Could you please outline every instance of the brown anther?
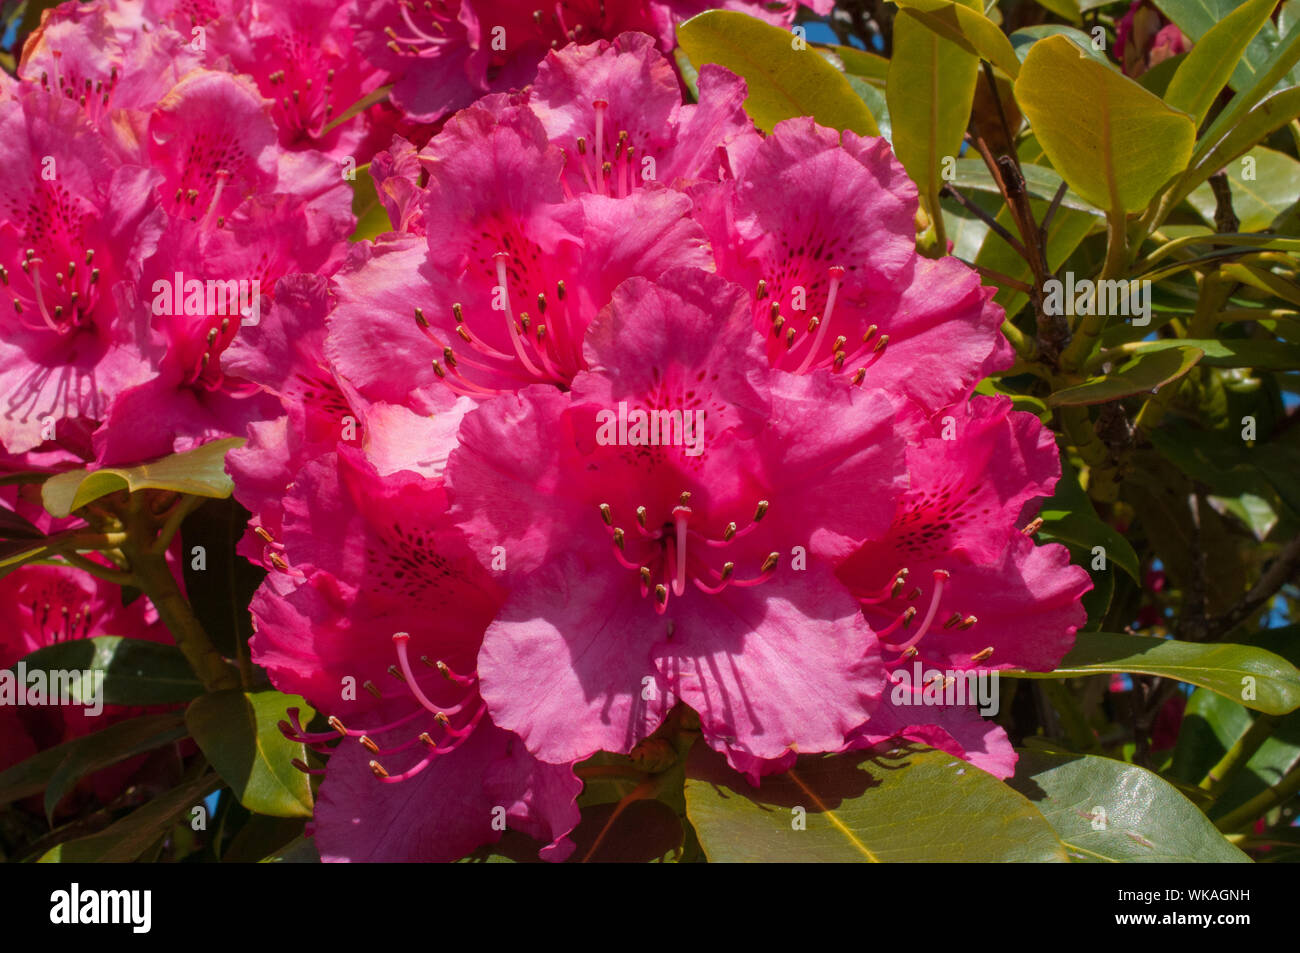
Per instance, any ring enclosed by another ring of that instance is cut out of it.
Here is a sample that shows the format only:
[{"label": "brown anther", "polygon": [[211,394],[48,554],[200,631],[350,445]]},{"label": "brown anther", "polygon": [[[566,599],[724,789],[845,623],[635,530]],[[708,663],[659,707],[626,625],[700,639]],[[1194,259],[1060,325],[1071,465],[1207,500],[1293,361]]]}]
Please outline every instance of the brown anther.
[{"label": "brown anther", "polygon": [[602,518],[606,524],[612,526],[612,511],[608,503],[602,503],[599,507]]},{"label": "brown anther", "polygon": [[909,627],[914,618],[918,613],[916,606],[909,606],[904,612],[902,616],[901,625],[905,628]]},{"label": "brown anther", "polygon": [[958,627],[960,630],[967,630],[974,626],[978,620],[976,616],[972,615],[967,615],[961,622]]},{"label": "brown anther", "polygon": [[736,535],[737,529],[737,524],[733,521],[728,524],[723,533],[723,540],[729,542]]},{"label": "brown anther", "polygon": [[463,311],[461,303],[457,302],[458,303],[453,303],[452,307],[453,315],[457,323],[463,323]]},{"label": "brown anther", "polygon": [[787,328],[785,338],[787,348],[792,348],[796,337],[796,333],[794,328]]},{"label": "brown anther", "polygon": [[866,344],[878,329],[878,325],[871,324],[863,336],[862,342]]},{"label": "brown anther", "polygon": [[783,316],[778,315],[773,324],[773,333],[774,337],[780,337],[781,332],[785,322],[785,320]]},{"label": "brown anther", "polygon": [[778,552],[771,552],[764,561],[761,568],[761,573],[768,573],[775,569],[779,561],[780,555]]},{"label": "brown anther", "polygon": [[457,362],[454,353],[449,346],[443,349],[444,360],[448,368],[456,368]]},{"label": "brown anther", "polygon": [[451,673],[449,668],[443,661],[439,660],[435,663],[438,670],[447,680],[451,681],[452,679]]},{"label": "brown anther", "polygon": [[404,682],[405,682],[404,675],[396,664],[390,664],[386,670],[390,675]]},{"label": "brown anther", "polygon": [[262,527],[260,526],[254,528],[254,532],[267,543],[270,544],[274,543],[274,538],[269,532]]},{"label": "brown anther", "polygon": [[908,659],[913,658],[919,655],[919,651],[915,646],[911,646],[901,654],[901,658]]},{"label": "brown anther", "polygon": [[757,285],[756,296],[756,300],[761,300],[766,296],[767,290],[767,284],[764,279],[760,279]]},{"label": "brown anther", "polygon": [[972,662],[983,662],[989,659],[992,655],[995,647],[989,646],[970,657]]},{"label": "brown anther", "polygon": [[735,567],[735,562],[729,561],[724,563],[721,573],[721,581],[725,582],[729,580],[734,573]]},{"label": "brown anther", "polygon": [[472,340],[468,332],[463,325],[457,325],[456,332],[466,343],[472,343]]},{"label": "brown anther", "polygon": [[376,778],[382,780],[388,778],[389,774],[376,760],[371,760],[369,763],[369,767]]},{"label": "brown anther", "polygon": [[414,310],[415,317],[417,325],[422,329],[427,329],[429,324],[423,313],[423,309],[417,306]]},{"label": "brown anther", "polygon": [[537,307],[540,313],[544,314],[546,310],[547,304],[545,293],[538,293],[537,298]]},{"label": "brown anther", "polygon": [[576,143],[579,154],[585,156],[587,150],[585,137],[577,137]]},{"label": "brown anther", "polygon": [[655,586],[654,592],[657,602],[662,605],[666,604],[668,596],[668,590],[662,583]]},{"label": "brown anther", "polygon": [[418,736],[418,740],[430,748],[436,748],[436,744],[428,732],[423,732]]},{"label": "brown anther", "polygon": [[913,601],[921,597],[922,591],[920,587],[915,587],[906,595],[906,601]]},{"label": "brown anther", "polygon": [[636,510],[636,519],[640,526],[646,527],[647,511],[645,506],[638,506]]},{"label": "brown anther", "polygon": [[1020,531],[1024,536],[1031,536],[1041,528],[1044,522],[1042,518],[1036,518]]},{"label": "brown anther", "polygon": [[446,713],[442,711],[435,713],[435,721],[443,727],[446,728],[450,728],[451,724],[450,719]]},{"label": "brown anther", "polygon": [[679,505],[683,507],[688,506],[691,498],[691,494],[690,491],[682,491],[679,497]]},{"label": "brown anther", "polygon": [[368,680],[363,683],[363,687],[375,697],[380,699],[384,698],[380,690],[372,681]]},{"label": "brown anther", "polygon": [[649,568],[645,566],[639,568],[639,573],[642,583],[648,587],[651,580],[651,572]]},{"label": "brown anther", "polygon": [[768,500],[760,500],[757,505],[753,519],[753,522],[757,523],[763,519],[767,512],[770,504]]},{"label": "brown anther", "polygon": [[862,367],[855,372],[851,381],[855,385],[861,385],[865,378],[866,374],[866,368]]},{"label": "brown anther", "polygon": [[344,725],[338,717],[334,716],[329,716],[328,723],[332,729],[336,731],[342,738],[347,738],[348,734]]},{"label": "brown anther", "polygon": [[360,744],[373,754],[379,754],[379,746],[370,737],[363,735],[358,738]]},{"label": "brown anther", "polygon": [[440,379],[446,376],[445,372],[440,363],[436,359],[432,361],[432,366],[435,373]]},{"label": "brown anther", "polygon": [[873,353],[877,353],[885,349],[890,341],[890,336],[887,334],[881,336],[874,348]]},{"label": "brown anther", "polygon": [[891,589],[890,598],[897,598],[901,592],[910,571],[906,568],[902,568],[896,575]]},{"label": "brown anther", "polygon": [[612,537],[614,544],[620,551],[624,550],[625,546],[624,542],[625,536],[623,529],[619,528],[615,528]]},{"label": "brown anther", "polygon": [[807,329],[809,333],[815,332],[820,324],[820,318],[817,316],[813,316],[809,321]]},{"label": "brown anther", "polygon": [[269,558],[272,564],[277,570],[282,571],[287,570],[288,566],[287,562],[277,553],[271,553]]},{"label": "brown anther", "polygon": [[943,623],[943,628],[947,629],[951,629],[957,626],[962,622],[963,618],[962,614],[959,612],[955,612]]}]

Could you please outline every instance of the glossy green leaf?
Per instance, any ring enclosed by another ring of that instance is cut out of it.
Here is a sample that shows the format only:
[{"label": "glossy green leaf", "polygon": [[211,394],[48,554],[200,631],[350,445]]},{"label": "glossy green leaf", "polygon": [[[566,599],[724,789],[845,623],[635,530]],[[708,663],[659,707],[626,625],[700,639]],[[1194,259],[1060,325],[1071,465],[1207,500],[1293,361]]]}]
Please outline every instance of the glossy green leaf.
[{"label": "glossy green leaf", "polygon": [[1300,671],[1284,658],[1260,648],[1230,643],[1203,644],[1117,633],[1089,632],[1078,634],[1074,647],[1053,673],[1006,671],[1005,675],[1032,678],[1050,678],[1111,673],[1136,673],[1167,677],[1206,688],[1253,709],[1271,714],[1285,714],[1300,706]]},{"label": "glossy green leaf", "polygon": [[278,817],[311,817],[313,801],[309,777],[292,766],[292,759],[306,759],[305,745],[286,739],[277,726],[289,707],[298,707],[304,722],[313,716],[312,710],[303,699],[273,691],[246,693],[239,690],[226,690],[202,696],[189,705],[185,718],[191,733],[209,761],[231,788],[242,804],[251,811]]},{"label": "glossy green leaf", "polygon": [[1033,45],[1015,85],[1015,96],[1053,166],[1079,195],[1096,206],[1116,212],[1142,210],[1165,183],[1186,166],[1195,139],[1195,127],[1188,115],[1169,108],[1160,99],[1114,69],[1094,61],[1064,36],[1049,36]]},{"label": "glossy green leaf", "polygon": [[1064,850],[1047,822],[1028,800],[982,771],[946,753],[924,748],[893,749],[897,754],[869,750],[841,756],[801,758],[790,772],[765,778],[757,790],[726,766],[722,758],[702,745],[696,745],[687,767],[686,795],[687,815],[710,862],[830,862],[1063,861]]},{"label": "glossy green leaf", "polygon": [[104,704],[128,706],[149,706],[188,702],[202,693],[203,689],[180,650],[173,645],[156,643],[141,639],[110,636],[101,636],[55,643],[33,652],[23,659],[29,673],[37,669],[83,672],[88,670],[101,673]]},{"label": "glossy green leaf", "polygon": [[[1268,228],[1300,199],[1300,163],[1289,155],[1258,145],[1244,156],[1229,163],[1225,168],[1233,200],[1233,209],[1239,220],[1241,232],[1257,232]],[[1203,184],[1188,195],[1188,201],[1208,224],[1214,225],[1216,200],[1209,184]]]},{"label": "glossy green leaf", "polygon": [[48,818],[52,819],[58,805],[83,777],[132,757],[179,740],[185,736],[185,730],[177,715],[147,716],[111,725],[102,730],[72,742],[45,784],[44,809]]},{"label": "glossy green leaf", "polygon": [[736,11],[710,10],[679,25],[677,33],[679,44],[697,69],[708,63],[718,64],[745,78],[749,90],[744,107],[759,128],[768,133],[778,121],[797,116],[812,116],[819,125],[873,136],[879,134],[874,118],[842,74],[813,48],[795,49],[793,34]]},{"label": "glossy green leaf", "polygon": [[1211,123],[1196,150],[1195,157],[1199,159],[1222,136],[1237,125],[1255,106],[1278,92],[1276,87],[1300,60],[1300,23],[1290,29],[1249,87],[1239,91]]},{"label": "glossy green leaf", "polygon": [[[906,10],[929,29],[970,53],[988,61],[1014,79],[1018,75],[1021,65],[1010,42],[1000,28],[985,16],[980,3],[959,2],[955,0],[893,0],[902,10]],[[899,55],[895,40],[894,59]]]},{"label": "glossy green leaf", "polygon": [[1200,363],[1208,367],[1249,367],[1261,370],[1290,370],[1300,366],[1300,346],[1270,340],[1248,339],[1163,339],[1140,344],[1134,351],[1138,354],[1147,354],[1170,349],[1196,348],[1205,354]]},{"label": "glossy green leaf", "polygon": [[1043,38],[1050,36],[1063,36],[1071,40],[1084,53],[1101,63],[1110,67],[1111,63],[1105,52],[1095,48],[1091,36],[1076,28],[1059,24],[1041,24],[1017,29],[1008,37],[1017,56],[1023,63],[1033,45]]},{"label": "glossy green leaf", "polygon": [[845,73],[860,77],[874,84],[884,86],[889,66],[889,59],[880,55],[849,46],[833,45],[826,48],[839,59]]},{"label": "glossy green leaf", "polygon": [[[1169,105],[1190,114],[1198,126],[1205,117],[1215,99],[1231,77],[1238,75],[1242,83],[1248,85],[1253,73],[1254,65],[1249,58],[1243,60],[1243,54],[1269,19],[1277,0],[1248,0],[1212,25],[1195,43],[1171,81],[1164,98]],[[1182,9],[1190,9],[1192,4],[1174,3]]]},{"label": "glossy green leaf", "polygon": [[210,773],[153,799],[99,833],[59,844],[40,857],[39,863],[131,863],[167,833],[173,821],[202,805],[205,798],[221,786],[221,778]]},{"label": "glossy green leaf", "polygon": [[116,755],[115,760],[121,760],[184,737],[185,731],[181,717],[175,713],[144,716],[110,725],[98,732],[75,739],[45,750],[0,773],[0,806],[35,794],[46,788],[65,761],[74,763],[94,757],[96,752]]},{"label": "glossy green leaf", "polygon": [[1149,393],[1186,375],[1204,356],[1204,352],[1194,347],[1183,347],[1143,352],[1113,372],[1055,392],[1048,399],[1049,406],[1089,405],[1109,402],[1140,393]]},{"label": "glossy green leaf", "polygon": [[[955,164],[955,176],[952,184],[963,192],[968,189],[1001,195],[1000,189],[982,159],[958,159]],[[1035,198],[1050,203],[1063,179],[1050,168],[1029,163],[1022,163],[1021,168],[1025,181],[1026,191]],[[1067,189],[1060,203],[1062,208],[1079,210],[1098,217],[1104,217],[1103,211],[1085,201],[1076,194]]]},{"label": "glossy green leaf", "polygon": [[171,455],[149,463],[127,468],[104,468],[93,471],[72,471],[51,477],[42,487],[42,498],[45,508],[56,517],[66,517],[73,511],[105,495],[121,490],[134,492],[145,489],[162,489],[204,497],[224,498],[232,493],[233,484],[224,467],[225,454],[228,450],[244,445],[244,438],[227,438],[208,443],[189,451]]},{"label": "glossy green leaf", "polygon": [[[1156,6],[1193,42],[1193,52],[1212,39],[1212,33],[1235,16],[1246,22],[1254,18],[1240,12],[1252,5],[1241,0],[1156,0]],[[1250,33],[1242,47],[1223,43],[1221,38],[1213,43],[1227,61],[1228,79],[1233,89],[1240,92],[1249,88],[1256,82],[1276,54],[1280,39],[1277,29],[1267,18],[1277,5],[1277,0],[1266,0],[1271,6],[1264,14],[1266,21]],[[1204,65],[1206,70],[1221,64],[1212,64],[1207,60]],[[1243,26],[1233,32],[1244,32]]]},{"label": "glossy green leaf", "polygon": [[1225,134],[1212,139],[1208,133],[1203,139],[1203,143],[1213,143],[1204,156],[1198,156],[1193,163],[1180,177],[1170,194],[1169,202],[1175,205],[1212,175],[1243,155],[1278,129],[1300,115],[1300,87],[1292,87],[1279,92],[1258,103]]},{"label": "glossy green leaf", "polygon": [[1250,858],[1224,838],[1194,804],[1170,784],[1145,768],[1104,757],[1021,749],[1015,776],[1007,782],[1037,805],[1065,845],[1071,859],[1077,862],[1167,863],[1172,862],[1246,863]]},{"label": "glossy green leaf", "polygon": [[901,10],[894,19],[894,50],[885,92],[891,119],[892,144],[909,177],[916,183],[923,205],[932,219],[939,213],[938,195],[942,185],[943,162],[957,157],[970,116],[978,70],[978,58],[922,24],[911,10]]}]

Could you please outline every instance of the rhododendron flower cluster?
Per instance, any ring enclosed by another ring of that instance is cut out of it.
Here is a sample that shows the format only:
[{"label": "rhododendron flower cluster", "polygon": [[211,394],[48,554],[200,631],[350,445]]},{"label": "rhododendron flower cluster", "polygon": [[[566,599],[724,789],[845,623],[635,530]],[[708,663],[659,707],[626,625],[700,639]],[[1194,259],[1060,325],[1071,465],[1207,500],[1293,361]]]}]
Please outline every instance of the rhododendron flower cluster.
[{"label": "rhododendron flower cluster", "polygon": [[575,767],[600,751],[636,755],[680,704],[697,714],[703,739],[755,782],[801,754],[844,751],[903,736],[941,748],[1005,778],[1015,760],[1004,733],[968,705],[910,708],[901,671],[918,663],[958,672],[1053,668],[1071,644],[1090,582],[1061,545],[1037,545],[1023,532],[1060,473],[1051,433],[1004,398],[971,396],[976,382],[1010,362],[992,292],[958,261],[922,259],[914,250],[916,191],[884,142],[791,119],[762,136],[743,113],[744,83],[718,67],[701,70],[699,103],[684,102],[669,63],[643,34],[548,53],[530,86],[462,109],[421,149],[399,138],[372,165],[393,231],[356,246],[332,279],[305,278],[232,353],[245,375],[282,399],[283,417],[254,427],[249,444],[229,457],[237,495],[255,515],[244,549],[272,571],[254,602],[254,656],[276,683],[329,715],[332,732],[287,722],[284,730],[327,756],[313,831],[325,859],[453,859],[501,835],[493,815],[542,841],[544,858],[564,859],[577,816]]},{"label": "rhododendron flower cluster", "polygon": [[[670,726],[685,723],[755,785],[807,754],[848,752],[899,737],[926,743],[1005,779],[1016,759],[1004,730],[980,716],[973,699],[944,703],[913,671],[940,669],[939,680],[1011,669],[1051,670],[1071,647],[1090,579],[1060,544],[1035,544],[1033,514],[1061,474],[1052,433],[1005,398],[974,395],[979,381],[1012,363],[992,291],[963,263],[916,252],[917,190],[885,141],[795,118],[760,133],[745,110],[746,82],[717,65],[703,66],[690,96],[670,56],[677,22],[711,5],[699,0],[570,0],[538,6],[485,0],[97,1],[54,8],[24,46],[16,81],[0,85],[0,148],[10,173],[0,184],[0,372],[8,402],[0,419],[4,469],[40,473],[139,463],[232,436],[245,441],[225,458],[236,498],[253,514],[238,551],[268,572],[252,603],[252,658],[279,691],[305,697],[320,720],[290,709],[280,729],[314,754],[295,766],[320,778],[310,831],[324,860],[456,860],[517,830],[552,861],[571,855],[585,762],[602,753],[640,761]],[[1,665],[52,641],[101,634],[160,637],[152,608],[116,604],[109,584],[65,567],[28,566],[0,580],[18,643],[0,631]],[[391,228],[352,243],[355,176],[369,176]],[[800,3],[722,3],[788,28]],[[80,565],[112,579],[128,559]]]}]

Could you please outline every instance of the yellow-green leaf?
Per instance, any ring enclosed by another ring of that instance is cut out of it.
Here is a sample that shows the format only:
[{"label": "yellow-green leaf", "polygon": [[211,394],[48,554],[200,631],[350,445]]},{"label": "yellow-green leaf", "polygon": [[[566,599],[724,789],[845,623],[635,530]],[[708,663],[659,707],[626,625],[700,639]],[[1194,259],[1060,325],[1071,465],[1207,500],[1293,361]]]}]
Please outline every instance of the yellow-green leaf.
[{"label": "yellow-green leaf", "polygon": [[1131,395],[1150,392],[1184,376],[1201,360],[1205,353],[1193,346],[1142,353],[1114,372],[1053,393],[1048,399],[1049,406],[1098,404],[1120,399]]},{"label": "yellow-green leaf", "polygon": [[791,33],[736,11],[711,10],[682,23],[677,30],[679,44],[697,70],[709,62],[725,67],[745,79],[749,89],[745,109],[758,127],[768,133],[781,120],[798,116],[812,116],[818,124],[840,130],[848,129],[862,135],[880,135],[874,118],[864,102],[853,91],[843,74],[811,47],[799,48],[797,38]]},{"label": "yellow-green leaf", "polygon": [[225,452],[246,443],[243,438],[226,438],[208,443],[192,450],[170,455],[149,463],[127,468],[105,468],[93,471],[72,471],[51,477],[42,487],[42,500],[46,510],[56,517],[66,517],[73,511],[105,495],[124,489],[131,493],[145,489],[159,489],[212,498],[227,498],[233,490],[233,483],[224,468]]},{"label": "yellow-green leaf", "polygon": [[893,0],[899,7],[908,10],[929,28],[971,53],[987,60],[1013,78],[1018,75],[1021,65],[1010,42],[1000,28],[984,15],[980,4],[947,0]]},{"label": "yellow-green leaf", "polygon": [[1247,0],[1200,38],[1178,68],[1165,94],[1165,100],[1171,106],[1190,114],[1199,127],[1215,98],[1228,82],[1247,47],[1270,17],[1277,0]]},{"label": "yellow-green leaf", "polygon": [[1101,208],[1117,213],[1142,210],[1164,184],[1185,167],[1194,143],[1195,127],[1189,115],[1171,108],[1131,79],[1085,55],[1068,37],[1048,36],[1033,45],[1015,84],[1015,96],[1053,166],[1080,196]]},{"label": "yellow-green leaf", "polygon": [[933,221],[939,213],[938,200],[945,158],[955,163],[969,118],[979,66],[977,57],[924,25],[911,10],[901,10],[894,20],[894,54],[891,60],[885,94],[891,119],[893,151],[917,185],[922,202]]}]

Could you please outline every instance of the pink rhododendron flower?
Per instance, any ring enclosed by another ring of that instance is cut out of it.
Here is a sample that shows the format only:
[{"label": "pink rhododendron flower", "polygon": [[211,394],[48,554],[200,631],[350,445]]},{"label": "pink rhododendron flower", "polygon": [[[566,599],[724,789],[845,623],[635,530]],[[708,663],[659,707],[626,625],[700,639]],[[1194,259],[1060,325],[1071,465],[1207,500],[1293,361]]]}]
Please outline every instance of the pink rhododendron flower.
[{"label": "pink rhododendron flower", "polygon": [[[550,761],[581,759],[599,749],[626,751],[648,735],[679,698],[699,712],[705,737],[718,749],[771,759],[789,749],[830,751],[871,712],[882,682],[873,636],[827,560],[886,528],[902,477],[902,443],[892,432],[893,407],[885,396],[824,375],[799,377],[766,371],[744,291],[700,270],[676,270],[655,282],[635,278],[622,286],[587,335],[589,371],[575,377],[571,395],[536,387],[482,405],[466,416],[447,468],[454,516],[485,563],[496,545],[509,554],[513,590],[485,637],[479,665],[485,699],[498,723],[519,733],[537,756]],[[628,406],[691,416],[699,444],[628,446],[611,439],[601,412]],[[796,544],[806,551],[806,568],[776,572]]]},{"label": "pink rhododendron flower", "polygon": [[[439,481],[406,469],[383,475],[354,450],[345,447],[305,465],[285,503],[283,538],[284,571],[272,574],[254,599],[254,656],[283,690],[303,694],[317,709],[330,714],[335,733],[310,736],[298,725],[285,725],[290,734],[323,749],[326,741],[345,739],[330,758],[312,829],[325,860],[452,860],[500,837],[494,810],[513,827],[544,842],[543,856],[561,861],[572,848],[564,837],[578,821],[574,800],[581,786],[568,766],[534,761],[518,738],[492,724],[472,673],[483,630],[500,604],[501,590],[444,520],[445,494]],[[410,811],[413,798],[437,809]],[[441,620],[428,626],[429,611]]]},{"label": "pink rhododendron flower", "polygon": [[822,14],[830,12],[833,0],[813,0],[775,4],[734,0],[715,3],[698,0],[563,0],[552,5],[533,6],[513,0],[444,0],[422,5],[406,0],[357,0],[353,23],[358,45],[371,62],[394,76],[393,101],[413,120],[433,122],[489,92],[523,87],[533,80],[539,62],[549,51],[635,31],[652,35],[662,50],[673,49],[676,23],[712,7],[734,8],[783,26],[790,25],[800,4]]}]

